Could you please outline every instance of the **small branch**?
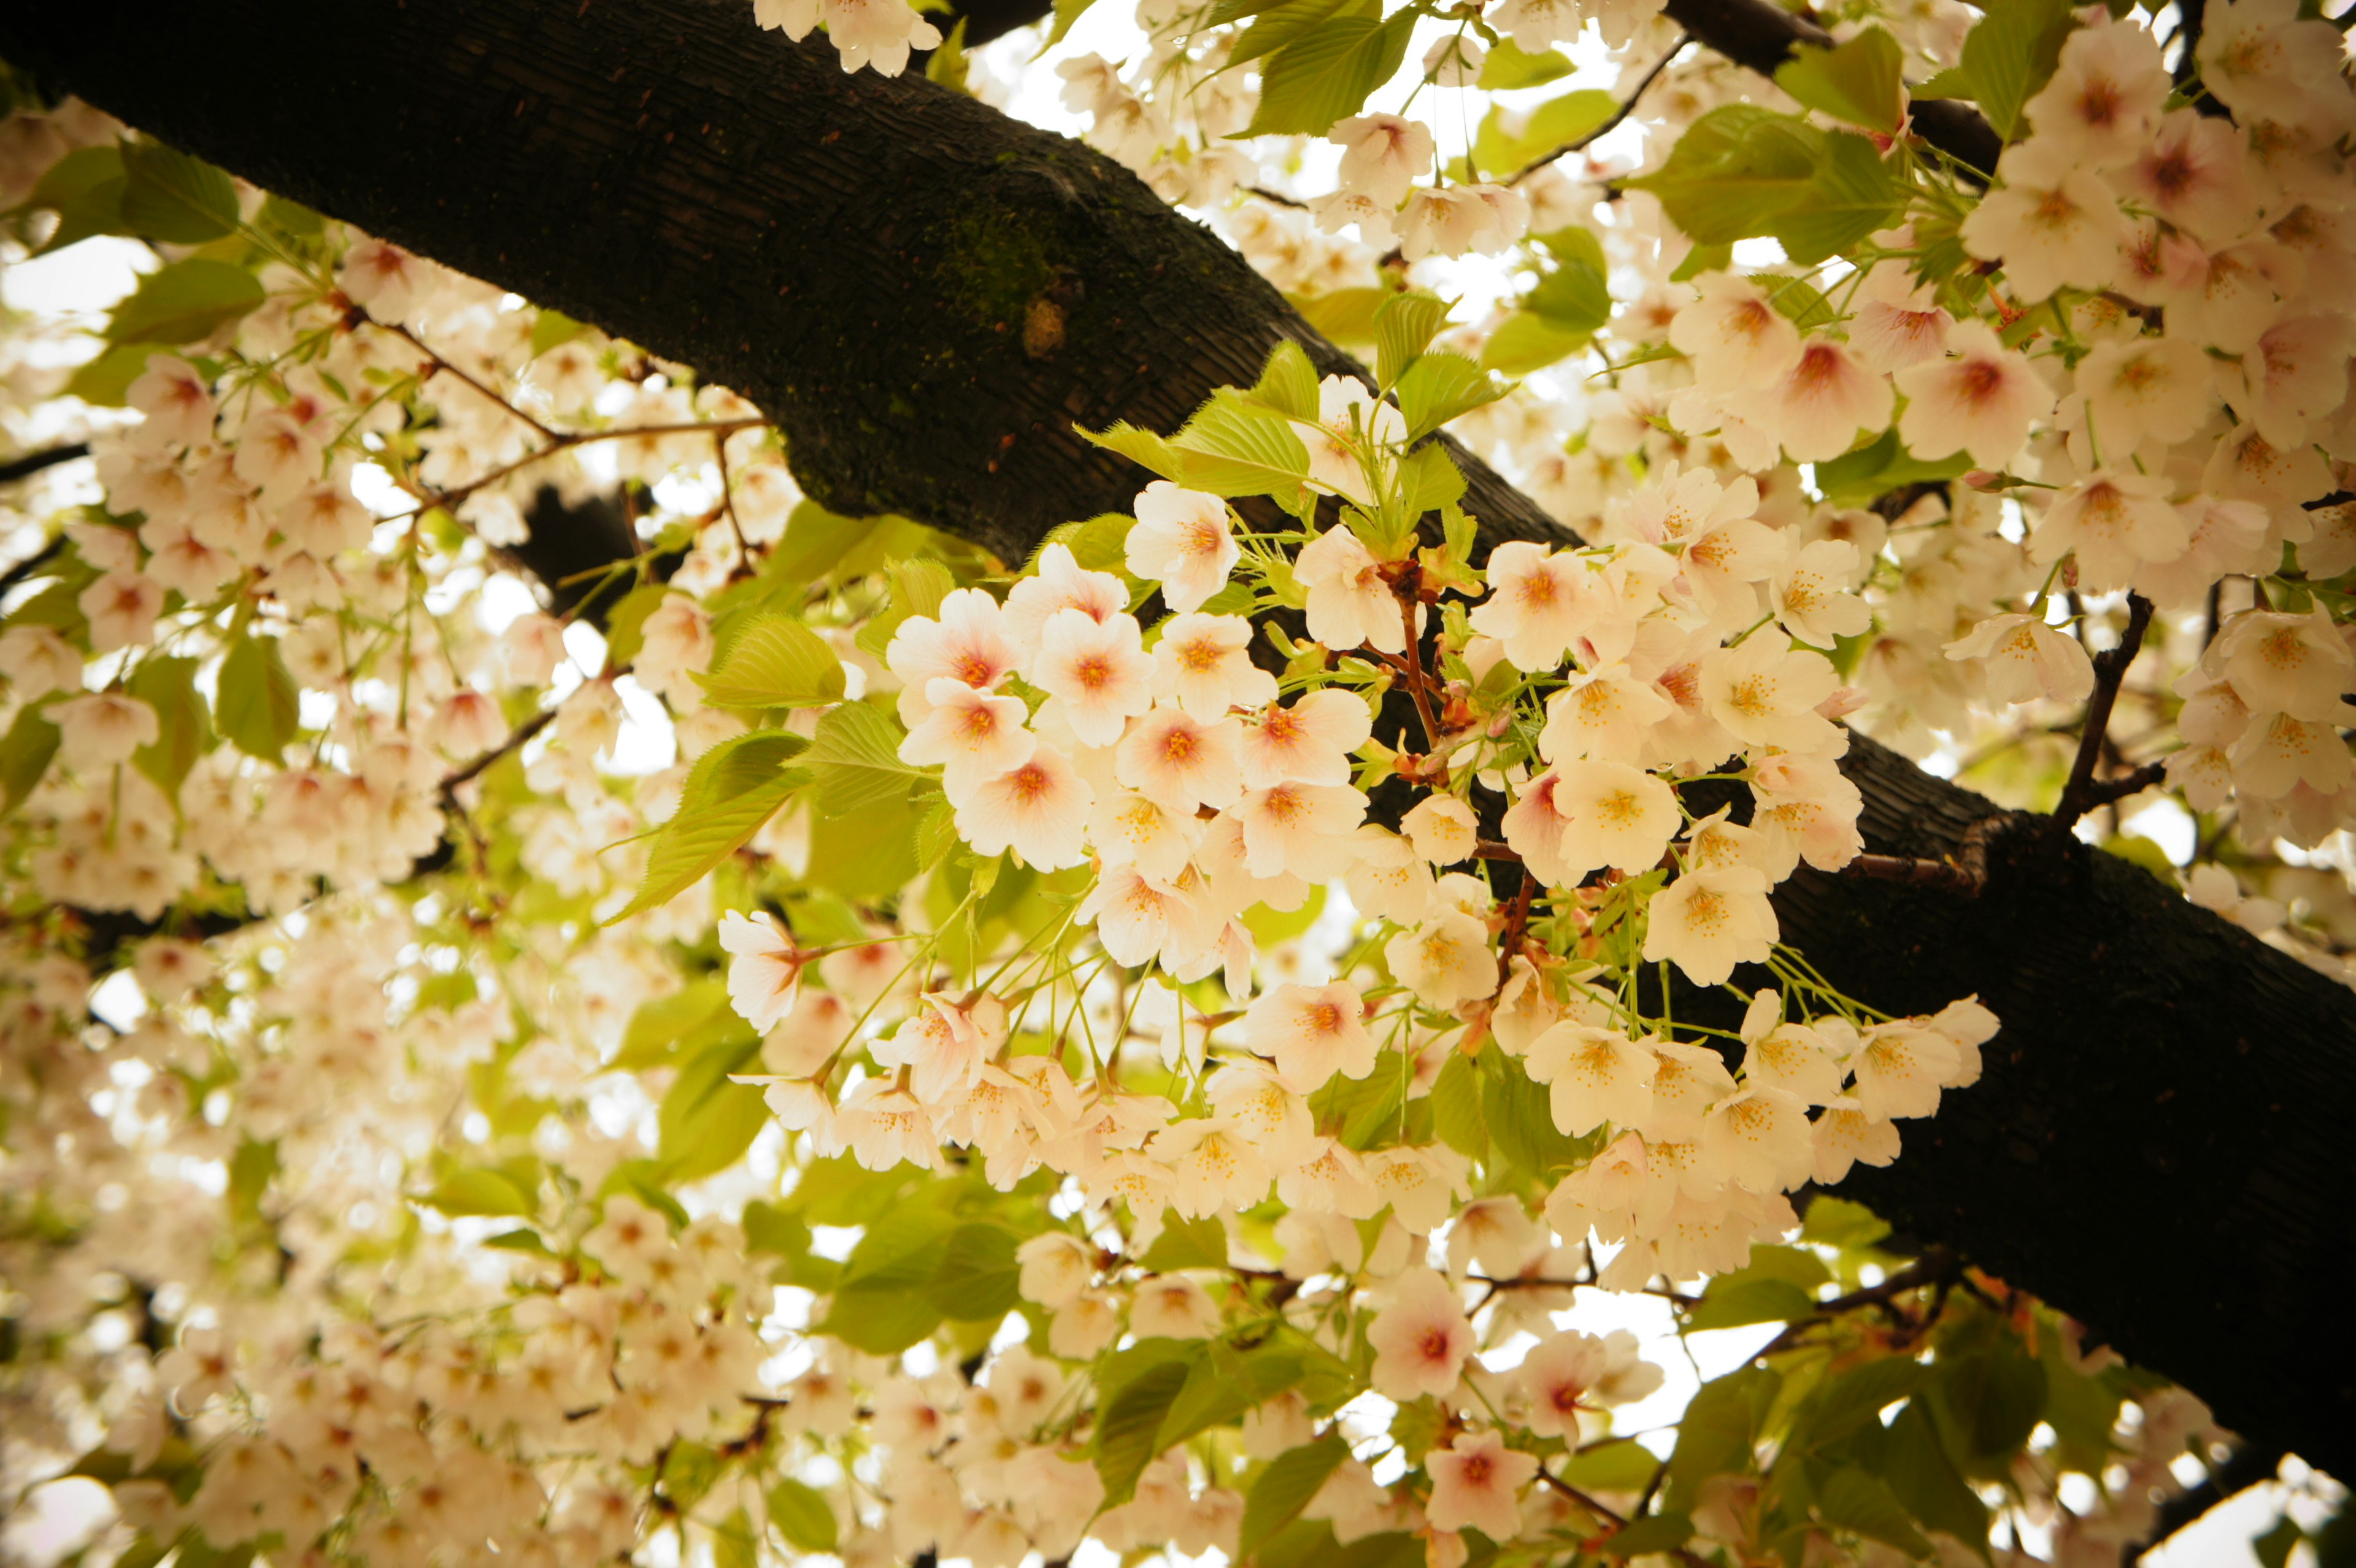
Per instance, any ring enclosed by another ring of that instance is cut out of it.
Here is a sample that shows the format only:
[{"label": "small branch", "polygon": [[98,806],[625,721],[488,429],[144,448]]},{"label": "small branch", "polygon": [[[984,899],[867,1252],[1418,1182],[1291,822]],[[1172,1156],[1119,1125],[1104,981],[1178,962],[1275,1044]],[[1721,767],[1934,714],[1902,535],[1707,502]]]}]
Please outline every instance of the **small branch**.
[{"label": "small branch", "polygon": [[2083,720],[2076,761],[2051,819],[2051,831],[2056,837],[2066,836],[2086,811],[2148,785],[2149,779],[2110,794],[2104,793],[2137,778],[2149,770],[2140,770],[2103,785],[2094,778],[2109,722],[2126,672],[2137,655],[2154,613],[2154,604],[2139,593],[2129,593],[2129,620],[2118,645],[2093,657],[2095,681]]},{"label": "small branch", "polygon": [[1915,1263],[1889,1276],[1879,1285],[1864,1288],[1817,1305],[1809,1317],[1794,1322],[1752,1359],[1763,1360],[1798,1343],[1806,1329],[1859,1307],[1876,1307],[1895,1312],[1892,1303],[1900,1296],[1922,1286],[1949,1285],[1961,1277],[1962,1264],[1959,1256],[1944,1244],[1929,1247]]},{"label": "small branch", "polygon": [[1474,852],[1475,858],[1519,864],[1524,858],[1509,846],[1502,842],[1483,840],[1476,842]]},{"label": "small branch", "polygon": [[1681,33],[1672,47],[1646,73],[1612,115],[1590,132],[1526,164],[1502,183],[1514,186],[1570,153],[1580,151],[1617,128],[1632,113],[1638,101],[1672,62],[1694,39],[1690,33]]},{"label": "small branch", "polygon": [[1309,203],[1259,185],[1251,185],[1243,187],[1248,193],[1273,204],[1297,210],[1307,210]]},{"label": "small branch", "polygon": [[48,468],[88,455],[91,448],[86,441],[60,446],[26,454],[0,464],[0,484],[11,483],[29,477]]},{"label": "small branch", "polygon": [[1428,681],[1420,657],[1419,635],[1417,624],[1418,582],[1421,570],[1410,563],[1408,570],[1393,583],[1393,591],[1399,603],[1404,625],[1405,653],[1410,694],[1425,731],[1428,747],[1437,749],[1443,732],[1427,695]]},{"label": "small branch", "polygon": [[1842,874],[1945,891],[1965,898],[1976,898],[1987,886],[1989,841],[2012,820],[2015,814],[1999,812],[1979,818],[1968,827],[1951,855],[1940,859],[1867,853],[1858,855],[1842,869]]},{"label": "small branch", "polygon": [[505,397],[444,357],[405,327],[380,321],[361,311],[358,313],[360,321],[402,339],[426,357],[434,368],[420,381],[428,380],[433,374],[446,373],[497,405],[545,439],[556,440],[559,432],[518,407]]},{"label": "small branch", "polygon": [[477,778],[504,757],[520,748],[555,719],[558,709],[552,708],[537,713],[518,727],[501,742],[444,779],[439,787],[439,795],[446,808],[456,809],[455,794],[459,788]]},{"label": "small branch", "polygon": [[0,577],[0,592],[5,592],[58,558],[62,552],[65,541],[61,535],[52,539],[36,554],[8,568]]}]

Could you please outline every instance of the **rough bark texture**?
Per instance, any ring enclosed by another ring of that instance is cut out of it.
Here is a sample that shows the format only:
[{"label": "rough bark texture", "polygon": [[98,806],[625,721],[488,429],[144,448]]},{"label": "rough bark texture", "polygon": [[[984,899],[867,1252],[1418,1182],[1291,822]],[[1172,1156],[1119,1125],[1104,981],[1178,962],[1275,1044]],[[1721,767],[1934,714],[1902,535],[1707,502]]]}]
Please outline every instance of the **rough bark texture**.
[{"label": "rough bark texture", "polygon": [[[822,41],[797,48],[754,29],[745,0],[349,0],[328,15],[285,0],[227,0],[198,12],[90,0],[0,13],[0,56],[252,180],[634,340],[741,389],[782,423],[802,483],[838,510],[903,512],[1019,558],[1048,526],[1127,505],[1142,476],[1076,440],[1072,421],[1174,427],[1214,384],[1252,379],[1269,346],[1290,336],[1330,369],[1349,365],[1237,257],[1106,159],[919,80],[842,76]],[[1931,1008],[1976,990],[2006,1019],[1983,1082],[1908,1132],[1901,1162],[1852,1179],[1860,1199],[2086,1319],[2096,1337],[2202,1393],[2225,1423],[2344,1475],[2356,1475],[2350,1375],[2327,1370],[2356,1281],[2346,1128],[2356,1124],[2356,1010],[2348,993],[2196,908],[2126,862],[2018,832],[1999,838],[1981,900],[1804,873],[1777,900],[1786,934],[1843,987],[1892,1011]],[[1847,765],[1866,794],[1868,843],[1886,854],[1939,855],[1996,807],[1859,737]],[[1470,504],[1492,540],[1551,531],[1537,507],[1469,460]]]}]

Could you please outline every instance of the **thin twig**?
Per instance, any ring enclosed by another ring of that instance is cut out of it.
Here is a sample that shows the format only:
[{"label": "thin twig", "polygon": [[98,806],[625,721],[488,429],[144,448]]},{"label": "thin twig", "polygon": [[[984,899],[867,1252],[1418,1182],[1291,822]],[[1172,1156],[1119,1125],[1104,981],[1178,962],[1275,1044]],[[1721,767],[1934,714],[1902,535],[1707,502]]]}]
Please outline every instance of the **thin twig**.
[{"label": "thin twig", "polygon": [[0,484],[11,483],[32,476],[48,468],[89,454],[90,447],[86,441],[59,446],[23,455],[0,464]]},{"label": "thin twig", "polygon": [[1244,187],[1248,193],[1269,202],[1297,210],[1307,210],[1309,203],[1259,185],[1251,185]]},{"label": "thin twig", "polygon": [[4,592],[37,571],[61,555],[65,541],[61,535],[51,539],[37,553],[12,566],[0,575],[0,592]]},{"label": "thin twig", "polygon": [[1808,1317],[1791,1323],[1784,1331],[1755,1355],[1754,1360],[1765,1360],[1798,1343],[1806,1330],[1861,1307],[1878,1307],[1893,1312],[1896,1298],[1922,1286],[1949,1284],[1962,1278],[1962,1260],[1951,1248],[1934,1243],[1912,1264],[1890,1275],[1880,1283],[1816,1305]]},{"label": "thin twig", "polygon": [[1633,112],[1639,100],[1676,58],[1694,40],[1689,33],[1681,33],[1670,50],[1649,69],[1632,92],[1604,122],[1588,133],[1528,163],[1503,183],[1513,186],[1572,152],[1580,151],[1618,127]]},{"label": "thin twig", "polygon": [[2094,656],[2094,686],[2088,702],[2075,763],[2051,819],[2051,831],[2057,837],[2066,836],[2086,811],[2155,783],[2145,768],[2103,785],[2094,778],[2112,711],[2127,669],[2136,658],[2155,611],[2152,602],[2138,593],[2129,593],[2129,619],[2118,645]]},{"label": "thin twig", "polygon": [[438,793],[447,807],[455,808],[455,791],[477,777],[507,755],[521,747],[555,719],[558,709],[552,708],[537,713],[519,726],[503,741],[442,781]]}]

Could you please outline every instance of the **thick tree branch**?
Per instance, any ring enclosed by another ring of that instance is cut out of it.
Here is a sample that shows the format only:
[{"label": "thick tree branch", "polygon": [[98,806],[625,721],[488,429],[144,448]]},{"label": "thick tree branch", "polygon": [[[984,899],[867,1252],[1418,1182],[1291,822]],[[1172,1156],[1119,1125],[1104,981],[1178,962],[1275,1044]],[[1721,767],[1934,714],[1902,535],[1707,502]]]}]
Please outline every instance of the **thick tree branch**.
[{"label": "thick tree branch", "polygon": [[[262,185],[625,336],[735,388],[778,421],[804,485],[841,512],[901,511],[1019,560],[1052,525],[1127,507],[1145,476],[1073,437],[1073,422],[1173,428],[1215,385],[1253,380],[1269,347],[1291,337],[1331,372],[1353,368],[1238,257],[1105,158],[919,80],[843,76],[822,39],[797,48],[754,29],[746,1],[352,0],[327,14],[288,0],[227,0],[198,12],[91,0],[0,11],[0,56]],[[2356,1292],[2347,1126],[2356,1120],[2356,1013],[2346,990],[2201,910],[2130,863],[2004,823],[1984,832],[1987,869],[1980,896],[1802,871],[1776,897],[1783,934],[1841,988],[1892,1012],[1929,1011],[1974,990],[2005,1020],[1978,1087],[1951,1094],[1934,1121],[1904,1124],[1906,1153],[1888,1170],[1860,1170],[1842,1190],[2075,1314],[2125,1354],[2183,1380],[2244,1434],[2356,1475],[2356,1379],[2316,1360]],[[1842,766],[1865,796],[1861,828],[1874,854],[1943,862],[1998,807],[1857,736]],[[1484,540],[1561,537],[1537,506],[1462,453]],[[1034,358],[1021,324],[1042,299],[1066,315],[1064,346]],[[319,116],[316,103],[368,104],[369,112]]]}]

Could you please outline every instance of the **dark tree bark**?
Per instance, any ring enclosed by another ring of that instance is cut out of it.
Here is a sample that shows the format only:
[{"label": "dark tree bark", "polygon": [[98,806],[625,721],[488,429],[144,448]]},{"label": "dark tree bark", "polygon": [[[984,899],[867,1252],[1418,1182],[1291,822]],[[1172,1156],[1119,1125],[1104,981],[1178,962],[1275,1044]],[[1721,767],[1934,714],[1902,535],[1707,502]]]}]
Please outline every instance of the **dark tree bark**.
[{"label": "dark tree bark", "polygon": [[[93,0],[0,13],[0,54],[141,127],[267,187],[682,361],[739,389],[780,422],[798,478],[838,511],[905,513],[1019,560],[1050,526],[1127,506],[1145,475],[1077,441],[1072,423],[1176,426],[1215,384],[1252,380],[1269,347],[1291,337],[1329,370],[1350,368],[1241,259],[1105,158],[918,80],[843,76],[822,40],[798,48],[754,29],[745,0],[351,0],[327,13],[287,0],[224,0],[199,12]],[[1803,873],[1777,897],[1785,935],[1849,992],[1895,1012],[1928,1008],[1976,990],[2005,1019],[1982,1083],[1907,1132],[1905,1157],[1845,1189],[2088,1321],[2096,1338],[2192,1387],[2233,1427],[2343,1475],[2356,1475],[2356,1392],[2329,1351],[2356,1287],[2348,1127],[2356,1124],[2356,1009],[2349,992],[2201,911],[2128,863],[2027,829],[1997,835],[1982,898]],[[1858,736],[1846,767],[1866,794],[1866,839],[1882,854],[1942,856],[1996,807]],[[1538,507],[1461,453],[1487,541],[1556,534]]]}]

